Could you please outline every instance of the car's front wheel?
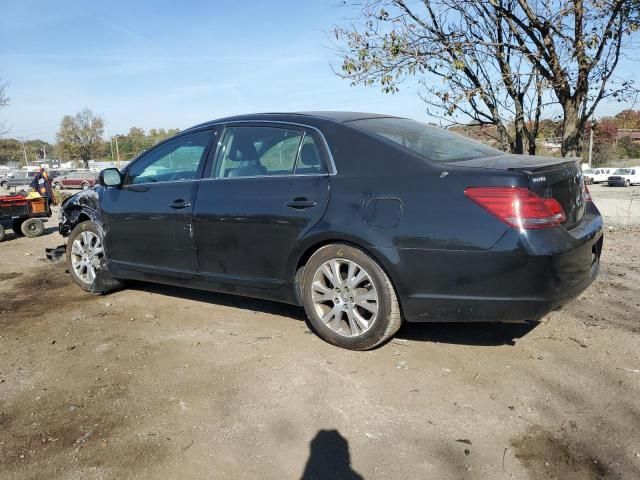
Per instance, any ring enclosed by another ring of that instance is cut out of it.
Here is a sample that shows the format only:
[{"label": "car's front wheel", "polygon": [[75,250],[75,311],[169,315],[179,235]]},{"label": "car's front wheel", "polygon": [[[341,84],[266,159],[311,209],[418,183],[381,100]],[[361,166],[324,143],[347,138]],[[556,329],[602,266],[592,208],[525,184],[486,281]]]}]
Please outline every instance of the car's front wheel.
[{"label": "car's front wheel", "polygon": [[66,249],[66,255],[68,270],[76,284],[86,291],[96,293],[105,293],[120,287],[121,283],[110,275],[106,267],[106,259],[101,230],[93,221],[86,221],[77,225],[70,233]]},{"label": "car's front wheel", "polygon": [[401,312],[395,291],[388,277],[381,267],[368,255],[355,247],[343,244],[332,244],[323,247],[313,254],[305,267],[302,279],[302,295],[304,307],[311,324],[320,337],[332,344],[352,350],[365,350],[373,348],[390,339],[401,326]]},{"label": "car's front wheel", "polygon": [[4,181],[0,183],[0,185],[3,189],[8,190],[10,186],[8,182]]},{"label": "car's front wheel", "polygon": [[82,182],[81,189],[84,190],[88,190],[90,187],[89,183],[84,182],[83,184]]},{"label": "car's front wheel", "polygon": [[626,187],[630,187],[631,185],[631,184],[630,180],[626,179],[628,180],[625,180],[624,186]]},{"label": "car's front wheel", "polygon": [[63,186],[61,183],[57,182],[53,184],[54,188],[54,189],[58,191],[62,190]]}]

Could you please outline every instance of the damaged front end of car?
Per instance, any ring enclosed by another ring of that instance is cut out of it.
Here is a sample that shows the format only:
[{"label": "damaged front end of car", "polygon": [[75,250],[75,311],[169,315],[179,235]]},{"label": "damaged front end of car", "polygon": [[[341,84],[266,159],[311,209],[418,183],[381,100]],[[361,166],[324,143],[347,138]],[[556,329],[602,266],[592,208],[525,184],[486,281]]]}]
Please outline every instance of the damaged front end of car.
[{"label": "damaged front end of car", "polygon": [[[96,227],[102,239],[104,235],[99,206],[99,194],[94,188],[80,192],[66,199],[61,206],[58,229],[60,234],[64,237],[68,237],[75,228],[85,222],[92,222]],[[105,254],[100,260],[99,264],[95,265],[96,275],[91,287],[91,293],[106,293],[121,288],[121,283],[113,277],[109,270],[109,261],[105,250]],[[53,248],[46,248],[46,257],[53,262],[66,261],[66,257],[71,254],[71,248],[68,242]]]}]

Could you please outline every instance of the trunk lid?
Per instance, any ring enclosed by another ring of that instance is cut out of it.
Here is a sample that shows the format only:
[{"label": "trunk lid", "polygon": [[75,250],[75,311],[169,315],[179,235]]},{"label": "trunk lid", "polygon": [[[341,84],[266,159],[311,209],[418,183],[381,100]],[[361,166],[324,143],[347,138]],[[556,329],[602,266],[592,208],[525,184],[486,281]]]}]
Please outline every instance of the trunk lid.
[{"label": "trunk lid", "polygon": [[514,171],[527,174],[529,182],[529,189],[543,198],[554,198],[560,203],[566,213],[566,220],[561,224],[569,230],[579,223],[585,212],[586,204],[584,197],[584,179],[578,160],[569,160],[560,158],[505,154],[493,157],[481,158],[458,162],[452,162],[451,165],[466,167]]}]

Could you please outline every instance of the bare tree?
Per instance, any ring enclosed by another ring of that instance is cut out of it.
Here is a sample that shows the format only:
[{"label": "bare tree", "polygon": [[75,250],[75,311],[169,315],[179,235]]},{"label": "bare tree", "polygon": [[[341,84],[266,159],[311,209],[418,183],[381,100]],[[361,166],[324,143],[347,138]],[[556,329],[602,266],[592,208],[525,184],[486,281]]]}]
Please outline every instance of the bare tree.
[{"label": "bare tree", "polygon": [[[9,99],[6,95],[7,83],[0,81],[0,110],[4,108],[9,105]],[[6,120],[4,121],[0,120],[0,135],[6,134],[9,130]]]},{"label": "bare tree", "polygon": [[357,21],[346,27],[336,27],[334,31],[342,58],[339,74],[357,84],[380,84],[384,92],[395,92],[404,79],[417,76],[425,88],[422,97],[433,113],[456,120],[464,118],[480,125],[494,125],[502,148],[521,154],[527,141],[529,153],[534,153],[542,111],[549,102],[559,102],[564,111],[563,155],[579,153],[582,128],[599,102],[606,97],[623,98],[634,89],[631,81],[612,84],[611,79],[624,45],[623,40],[638,26],[637,4],[630,0],[585,0],[524,0],[423,0],[409,3],[403,0],[365,0],[356,4],[360,14]]},{"label": "bare tree", "polygon": [[85,168],[88,168],[90,159],[98,152],[103,142],[104,126],[104,122],[102,118],[95,115],[90,109],[86,108],[74,116],[67,115],[63,117],[57,136],[58,148],[72,158],[81,159],[84,163]]}]

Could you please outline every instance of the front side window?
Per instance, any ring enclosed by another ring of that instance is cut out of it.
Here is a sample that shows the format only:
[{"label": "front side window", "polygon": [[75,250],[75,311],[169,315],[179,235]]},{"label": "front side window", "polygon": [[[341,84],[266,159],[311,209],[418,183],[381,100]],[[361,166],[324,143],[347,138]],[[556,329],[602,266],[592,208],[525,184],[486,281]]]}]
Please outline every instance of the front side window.
[{"label": "front side window", "polygon": [[430,161],[441,163],[466,161],[483,157],[492,157],[505,154],[503,152],[465,137],[440,128],[423,124],[412,120],[392,117],[380,117],[349,121],[345,123],[365,132],[386,139],[399,145]]},{"label": "front side window", "polygon": [[248,177],[293,174],[303,132],[286,128],[268,127],[239,126],[226,128],[219,146],[216,157],[216,177]]},{"label": "front side window", "polygon": [[153,149],[134,162],[128,170],[126,184],[132,184],[186,180],[195,178],[202,158],[211,136],[211,131],[203,131],[190,134],[183,135],[168,141]]}]

